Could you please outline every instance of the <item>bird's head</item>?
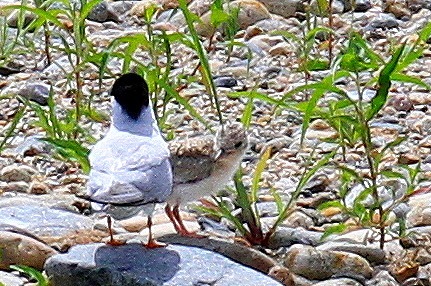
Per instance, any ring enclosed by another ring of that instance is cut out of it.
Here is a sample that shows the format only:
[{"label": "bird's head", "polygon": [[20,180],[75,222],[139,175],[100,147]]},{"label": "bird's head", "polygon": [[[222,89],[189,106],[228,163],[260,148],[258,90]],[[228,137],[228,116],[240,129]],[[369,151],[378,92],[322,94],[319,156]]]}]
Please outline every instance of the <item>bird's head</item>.
[{"label": "bird's head", "polygon": [[248,144],[248,137],[246,132],[242,124],[238,122],[229,122],[222,127],[217,131],[216,138],[216,143],[219,149],[224,153],[231,153],[240,151],[241,152],[247,148]]},{"label": "bird's head", "polygon": [[131,119],[137,120],[141,113],[142,109],[148,107],[149,103],[149,93],[148,86],[144,78],[139,75],[135,73],[128,73],[121,76],[115,81],[110,94],[111,94],[122,108],[127,114]]}]

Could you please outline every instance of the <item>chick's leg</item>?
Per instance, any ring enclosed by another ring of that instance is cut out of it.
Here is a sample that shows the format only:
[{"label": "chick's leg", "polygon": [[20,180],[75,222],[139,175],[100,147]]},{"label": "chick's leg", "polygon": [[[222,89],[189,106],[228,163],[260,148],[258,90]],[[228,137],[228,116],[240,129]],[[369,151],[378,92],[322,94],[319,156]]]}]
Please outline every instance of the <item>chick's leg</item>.
[{"label": "chick's leg", "polygon": [[167,215],[172,223],[177,233],[181,233],[183,231],[180,226],[179,226],[171,208],[172,207],[168,204],[166,204],[165,209],[165,211]]},{"label": "chick's leg", "polygon": [[206,237],[202,235],[199,235],[195,232],[191,232],[187,230],[180,215],[179,208],[179,204],[175,205],[172,212],[173,212],[173,215],[177,222],[180,229],[180,231],[177,230],[180,235],[188,237],[201,238]]}]

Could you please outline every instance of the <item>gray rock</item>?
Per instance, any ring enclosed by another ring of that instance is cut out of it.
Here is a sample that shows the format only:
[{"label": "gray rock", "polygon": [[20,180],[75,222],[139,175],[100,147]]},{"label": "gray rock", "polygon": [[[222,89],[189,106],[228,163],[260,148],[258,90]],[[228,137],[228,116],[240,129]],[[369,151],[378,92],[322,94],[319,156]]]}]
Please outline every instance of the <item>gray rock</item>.
[{"label": "gray rock", "polygon": [[238,85],[238,83],[236,79],[230,76],[220,76],[214,78],[214,84],[218,87],[223,87],[230,88]]},{"label": "gray rock", "polygon": [[59,236],[78,229],[88,229],[92,227],[93,222],[90,218],[67,211],[48,208],[49,207],[32,204],[25,204],[21,205],[0,207],[0,224],[15,226],[36,235],[43,236]]},{"label": "gray rock", "polygon": [[87,19],[98,22],[112,21],[116,22],[120,22],[119,16],[114,12],[110,6],[110,3],[106,1],[102,1],[94,7],[87,17]]},{"label": "gray rock", "polygon": [[399,285],[396,281],[394,277],[392,277],[388,271],[384,270],[383,270],[379,272],[371,279],[369,280],[364,284],[367,286],[397,286]]},{"label": "gray rock", "polygon": [[22,96],[27,99],[35,102],[46,107],[48,99],[50,90],[50,86],[44,83],[40,82],[31,82],[33,83],[28,83],[23,86],[18,92],[18,95]]},{"label": "gray rock", "polygon": [[20,286],[24,285],[24,281],[19,277],[11,273],[0,271],[0,285],[2,284],[6,286]]},{"label": "gray rock", "polygon": [[29,136],[20,144],[14,148],[14,152],[23,156],[32,156],[44,153],[48,154],[52,150],[52,146],[48,143],[39,139],[41,138],[37,136]]},{"label": "gray rock", "polygon": [[366,31],[372,31],[372,32],[378,29],[386,30],[389,29],[398,28],[399,24],[395,17],[391,14],[381,13],[379,16],[374,19],[367,24],[364,29]]},{"label": "gray rock", "polygon": [[368,0],[356,0],[354,5],[355,7],[354,12],[365,12],[369,10],[372,6],[371,2]]},{"label": "gray rock", "polygon": [[317,286],[362,286],[362,284],[354,280],[346,278],[341,278],[339,279],[331,279],[314,284],[312,285]]},{"label": "gray rock", "polygon": [[258,0],[261,2],[267,7],[268,11],[274,14],[282,16],[286,18],[296,16],[294,15],[298,12],[304,12],[304,5],[302,1],[296,0],[286,0],[282,1],[274,0]]},{"label": "gray rock", "polygon": [[135,286],[148,285],[252,285],[282,285],[274,280],[256,271],[238,264],[219,254],[198,248],[175,245],[170,245],[166,248],[148,249],[139,244],[127,244],[122,246],[114,247],[101,244],[89,244],[72,247],[68,253],[56,255],[46,261],[45,268],[47,275],[51,277],[53,286],[67,286],[71,285],[90,286],[104,285],[109,286],[119,285],[124,286],[131,285]]},{"label": "gray rock", "polygon": [[297,244],[293,246],[288,250],[284,265],[294,273],[309,279],[322,280],[338,277],[346,277],[355,279],[361,281],[371,278],[373,270],[365,259],[358,255],[350,253],[338,251],[333,251],[317,250],[316,248]]},{"label": "gray rock", "polygon": [[191,246],[205,249],[207,250],[216,252],[241,264],[252,268],[264,273],[268,273],[270,269],[277,265],[276,261],[264,254],[260,251],[237,243],[234,243],[230,240],[227,241],[220,238],[203,238],[199,239],[175,235],[165,235],[157,239],[161,242],[178,245],[176,244]]},{"label": "gray rock", "polygon": [[260,202],[256,204],[260,217],[274,217],[278,215],[278,213],[277,204],[274,202]]},{"label": "gray rock", "polygon": [[299,227],[297,228],[279,227],[269,241],[269,247],[273,249],[283,247],[287,247],[296,244],[303,244],[315,246],[319,243],[321,238],[322,234],[321,232],[308,231],[303,228]]},{"label": "gray rock", "polygon": [[110,2],[110,8],[112,12],[116,15],[123,15],[129,12],[132,8],[137,2],[138,1],[117,1],[113,2]]}]

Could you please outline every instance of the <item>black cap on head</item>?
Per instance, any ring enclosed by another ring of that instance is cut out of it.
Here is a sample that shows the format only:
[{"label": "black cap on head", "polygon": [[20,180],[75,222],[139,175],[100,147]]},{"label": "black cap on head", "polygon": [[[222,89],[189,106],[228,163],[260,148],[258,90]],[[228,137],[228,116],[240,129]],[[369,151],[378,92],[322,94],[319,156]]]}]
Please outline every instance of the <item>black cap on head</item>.
[{"label": "black cap on head", "polygon": [[136,120],[139,116],[141,112],[143,107],[147,107],[149,104],[149,95],[148,86],[144,78],[139,75],[135,73],[127,73],[118,78],[115,82],[111,90],[111,94],[131,118]]}]

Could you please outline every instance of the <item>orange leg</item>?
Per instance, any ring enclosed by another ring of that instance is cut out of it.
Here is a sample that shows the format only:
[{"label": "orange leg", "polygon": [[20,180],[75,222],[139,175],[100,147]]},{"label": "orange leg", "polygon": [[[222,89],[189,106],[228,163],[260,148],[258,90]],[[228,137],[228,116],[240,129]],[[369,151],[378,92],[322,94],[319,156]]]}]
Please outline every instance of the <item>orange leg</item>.
[{"label": "orange leg", "polygon": [[195,232],[191,232],[187,230],[180,215],[179,209],[179,205],[178,204],[173,207],[173,215],[177,222],[180,229],[180,231],[178,232],[180,235],[188,237],[201,238],[205,237],[206,236],[200,235],[199,235]]},{"label": "orange leg", "polygon": [[165,211],[167,215],[172,223],[174,227],[178,234],[179,233],[183,231],[183,230],[178,224],[172,210],[170,205],[168,204],[166,204],[165,209]]},{"label": "orange leg", "polygon": [[152,219],[150,214],[148,217],[148,222],[147,224],[149,232],[148,239],[148,243],[146,244],[144,244],[144,246],[151,249],[154,248],[166,247],[166,244],[160,243],[155,240],[152,235],[152,229],[151,231],[152,223]]},{"label": "orange leg", "polygon": [[110,241],[106,244],[113,246],[118,246],[123,245],[126,243],[121,241],[113,239],[112,224],[112,220],[111,216],[108,215],[107,218],[108,229],[110,237]]}]

